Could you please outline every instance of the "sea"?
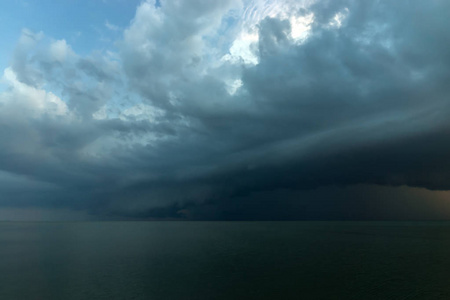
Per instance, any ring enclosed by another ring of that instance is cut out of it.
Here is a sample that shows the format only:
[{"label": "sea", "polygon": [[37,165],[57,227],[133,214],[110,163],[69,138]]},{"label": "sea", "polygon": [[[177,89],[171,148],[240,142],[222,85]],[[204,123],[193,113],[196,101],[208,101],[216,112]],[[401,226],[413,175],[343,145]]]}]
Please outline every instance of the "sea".
[{"label": "sea", "polygon": [[177,222],[0,222],[0,299],[215,299],[450,299],[450,222]]}]

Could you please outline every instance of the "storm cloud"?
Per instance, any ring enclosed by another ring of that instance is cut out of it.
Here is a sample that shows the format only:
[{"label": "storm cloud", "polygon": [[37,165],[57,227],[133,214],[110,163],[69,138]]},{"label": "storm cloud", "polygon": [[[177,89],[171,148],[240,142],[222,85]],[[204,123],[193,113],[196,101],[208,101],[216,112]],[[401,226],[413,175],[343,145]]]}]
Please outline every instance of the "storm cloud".
[{"label": "storm cloud", "polygon": [[2,79],[3,89],[0,94],[0,206],[10,209],[34,208],[84,212],[92,217],[219,219],[417,219],[448,218],[450,214],[444,212],[446,191],[450,189],[450,72],[449,1],[240,1],[197,1],[143,1],[113,50],[96,50],[86,55],[78,54],[65,39],[55,40],[41,32],[24,29]]}]

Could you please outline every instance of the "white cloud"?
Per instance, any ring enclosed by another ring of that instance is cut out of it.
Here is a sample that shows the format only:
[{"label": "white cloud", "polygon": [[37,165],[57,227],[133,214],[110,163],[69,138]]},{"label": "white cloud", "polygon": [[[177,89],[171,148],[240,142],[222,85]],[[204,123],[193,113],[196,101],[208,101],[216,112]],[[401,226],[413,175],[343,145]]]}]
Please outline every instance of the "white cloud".
[{"label": "white cloud", "polygon": [[65,61],[68,56],[72,54],[72,51],[69,46],[64,39],[62,40],[58,40],[50,44],[49,51],[50,56],[55,60],[61,63]]},{"label": "white cloud", "polygon": [[122,111],[122,113],[120,117],[122,120],[127,120],[131,117],[138,121],[142,120],[146,120],[152,122],[154,122],[159,118],[164,116],[164,111],[155,107],[141,103],[133,106]]},{"label": "white cloud", "polygon": [[22,111],[21,117],[25,113],[30,113],[31,115],[38,116],[43,114],[60,115],[64,115],[68,114],[67,104],[54,94],[28,85],[19,81],[15,73],[11,68],[6,68],[2,78],[3,82],[10,88],[8,90],[0,94],[0,103],[9,109],[17,111],[17,112]]},{"label": "white cloud", "polygon": [[108,107],[105,105],[103,105],[100,109],[92,114],[92,117],[96,120],[103,120],[108,118]]},{"label": "white cloud", "polygon": [[348,8],[344,8],[343,10],[336,13],[330,22],[329,25],[333,27],[337,27],[338,28],[342,26],[342,23],[348,15],[349,11]]},{"label": "white cloud", "polygon": [[36,32],[38,33],[33,32],[30,30],[25,28],[25,29],[22,30],[22,33],[18,42],[18,44],[27,48],[33,47],[36,43],[37,42],[41,40],[44,36],[43,32]]},{"label": "white cloud", "polygon": [[227,90],[230,95],[234,95],[239,88],[242,87],[243,83],[241,79],[234,79],[236,80],[228,81],[227,84]]},{"label": "white cloud", "polygon": [[105,22],[105,27],[110,30],[113,31],[119,31],[120,29],[120,27],[116,25],[112,24],[108,21]]},{"label": "white cloud", "polygon": [[303,40],[307,37],[314,19],[314,15],[315,14],[311,13],[304,16],[291,16],[289,20],[291,24],[291,35],[294,40]]}]

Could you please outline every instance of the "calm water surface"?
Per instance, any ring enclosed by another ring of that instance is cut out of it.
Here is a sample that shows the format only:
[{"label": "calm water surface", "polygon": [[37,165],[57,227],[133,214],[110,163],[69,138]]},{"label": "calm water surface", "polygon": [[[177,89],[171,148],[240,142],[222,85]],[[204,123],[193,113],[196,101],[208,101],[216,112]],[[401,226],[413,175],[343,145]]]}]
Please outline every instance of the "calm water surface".
[{"label": "calm water surface", "polygon": [[450,299],[450,223],[332,222],[98,222],[76,223],[7,223],[0,223],[0,299]]}]

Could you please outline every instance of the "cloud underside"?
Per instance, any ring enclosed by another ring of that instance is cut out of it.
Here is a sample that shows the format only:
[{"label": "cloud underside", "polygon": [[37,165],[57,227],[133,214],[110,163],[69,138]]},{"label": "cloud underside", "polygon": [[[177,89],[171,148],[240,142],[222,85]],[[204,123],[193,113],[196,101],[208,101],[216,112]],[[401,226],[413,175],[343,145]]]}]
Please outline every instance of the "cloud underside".
[{"label": "cloud underside", "polygon": [[371,1],[213,1],[143,2],[113,51],[93,51],[88,57],[77,54],[65,40],[54,40],[41,33],[24,30],[2,80],[4,88],[0,97],[0,206],[18,208],[36,207],[87,211],[96,216],[117,216],[147,218],[233,219],[275,219],[416,218],[448,218],[444,212],[446,190],[450,189],[450,84],[450,40],[448,36],[450,4],[445,1]]}]

